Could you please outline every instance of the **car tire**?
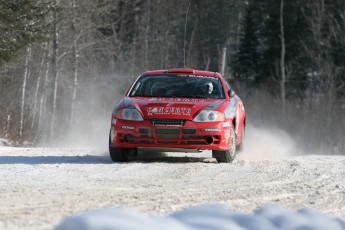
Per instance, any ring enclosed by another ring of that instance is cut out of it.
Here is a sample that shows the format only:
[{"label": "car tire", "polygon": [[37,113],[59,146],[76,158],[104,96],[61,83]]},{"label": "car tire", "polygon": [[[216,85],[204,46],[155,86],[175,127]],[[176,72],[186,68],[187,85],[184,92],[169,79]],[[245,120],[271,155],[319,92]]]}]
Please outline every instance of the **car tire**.
[{"label": "car tire", "polygon": [[129,161],[130,149],[120,148],[115,148],[110,146],[111,142],[110,135],[109,136],[109,151],[110,157],[113,162],[127,162]]},{"label": "car tire", "polygon": [[111,159],[114,162],[128,162],[129,160],[129,151],[127,149],[121,148],[117,148],[109,147],[109,151]]},{"label": "car tire", "polygon": [[242,131],[240,143],[237,147],[237,149],[239,152],[243,152],[245,147],[245,126],[243,126],[243,130]]},{"label": "car tire", "polygon": [[236,156],[236,135],[234,131],[234,127],[232,127],[231,132],[230,149],[225,151],[212,150],[212,157],[217,159],[216,160],[220,163],[232,163]]}]

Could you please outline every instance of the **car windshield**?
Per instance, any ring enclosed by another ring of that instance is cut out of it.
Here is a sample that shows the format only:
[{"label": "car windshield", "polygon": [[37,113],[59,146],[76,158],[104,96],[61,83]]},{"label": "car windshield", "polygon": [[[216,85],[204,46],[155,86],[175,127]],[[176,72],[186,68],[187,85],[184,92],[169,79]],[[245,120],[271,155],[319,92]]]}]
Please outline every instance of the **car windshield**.
[{"label": "car windshield", "polygon": [[147,75],[140,77],[137,81],[128,96],[135,97],[170,97],[193,98],[225,98],[224,91],[219,78],[213,77],[186,75]]}]

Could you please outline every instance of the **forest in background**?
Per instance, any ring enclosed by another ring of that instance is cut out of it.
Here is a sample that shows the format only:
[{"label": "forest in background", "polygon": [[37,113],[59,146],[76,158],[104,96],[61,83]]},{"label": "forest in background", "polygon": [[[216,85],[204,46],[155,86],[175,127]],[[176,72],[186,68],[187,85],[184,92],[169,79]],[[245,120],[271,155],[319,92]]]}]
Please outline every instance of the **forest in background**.
[{"label": "forest in background", "polygon": [[220,71],[222,50],[226,49],[226,62],[224,75],[245,103],[249,124],[260,127],[272,127],[286,131],[302,149],[333,154],[345,154],[345,0],[266,0],[262,1],[220,0],[73,0],[33,0],[11,1],[0,0],[0,115],[0,138],[10,139],[20,144],[27,143],[46,145],[57,143],[72,131],[74,138],[82,132],[92,138],[94,129],[107,129],[110,122],[110,114],[116,102],[140,73],[150,69],[164,69],[184,66],[201,70]]}]

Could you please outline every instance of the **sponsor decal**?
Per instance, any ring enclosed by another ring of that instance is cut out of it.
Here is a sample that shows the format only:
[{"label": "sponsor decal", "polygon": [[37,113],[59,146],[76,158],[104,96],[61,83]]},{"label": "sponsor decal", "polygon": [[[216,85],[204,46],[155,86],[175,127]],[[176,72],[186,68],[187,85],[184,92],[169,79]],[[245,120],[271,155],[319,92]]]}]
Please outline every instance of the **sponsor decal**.
[{"label": "sponsor decal", "polygon": [[222,127],[230,127],[230,122],[224,122],[222,125]]},{"label": "sponsor decal", "polygon": [[158,102],[176,102],[180,104],[193,104],[199,102],[206,102],[206,99],[202,99],[186,98],[159,98],[155,100]]},{"label": "sponsor decal", "polygon": [[218,77],[211,76],[197,75],[183,74],[179,74],[176,76],[183,77],[189,77],[204,78],[216,78]]},{"label": "sponsor decal", "polygon": [[112,120],[112,124],[115,125],[116,125],[117,119],[113,118]]},{"label": "sponsor decal", "polygon": [[207,132],[217,132],[220,130],[217,128],[205,128],[204,131]]},{"label": "sponsor decal", "polygon": [[192,111],[192,109],[191,108],[177,107],[148,107],[147,111],[148,115],[158,115],[156,114],[163,115],[171,114],[176,115],[190,115]]},{"label": "sponsor decal", "polygon": [[230,144],[230,130],[225,130],[224,135],[224,137],[227,142],[227,144]]},{"label": "sponsor decal", "polygon": [[133,130],[135,130],[135,127],[131,126],[121,126],[122,129]]}]

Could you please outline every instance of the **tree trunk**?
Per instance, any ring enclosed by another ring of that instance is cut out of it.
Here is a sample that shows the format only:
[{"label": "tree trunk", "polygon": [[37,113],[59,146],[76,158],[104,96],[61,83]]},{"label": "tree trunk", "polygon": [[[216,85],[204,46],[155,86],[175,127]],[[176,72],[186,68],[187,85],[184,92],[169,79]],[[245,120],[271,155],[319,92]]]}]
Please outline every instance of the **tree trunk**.
[{"label": "tree trunk", "polygon": [[222,50],[221,56],[220,60],[219,71],[222,76],[224,76],[226,61],[226,49],[227,51],[226,47],[223,47]]},{"label": "tree trunk", "polygon": [[145,69],[149,68],[149,44],[150,28],[151,30],[150,26],[151,10],[151,1],[149,0],[147,2],[147,14],[145,18],[146,20],[146,24],[144,40],[145,47],[144,50],[144,57]]},{"label": "tree trunk", "polygon": [[[56,100],[55,93],[58,74],[57,71],[57,62],[58,44],[57,13],[56,11],[53,12],[54,28],[54,32],[52,36],[52,46],[50,54],[49,68],[49,72],[47,82],[46,92],[45,115],[45,126],[43,135],[43,139],[46,144],[50,144],[53,135],[54,129],[54,124],[56,104]],[[59,0],[55,0],[56,7],[60,6],[59,5]]]},{"label": "tree trunk", "polygon": [[[32,132],[35,125],[36,121],[40,122],[40,117],[38,120],[36,119],[38,108],[37,109],[38,105],[41,106],[41,104],[38,104],[39,98],[38,94],[41,83],[41,70],[43,70],[46,59],[47,42],[41,47],[43,48],[43,52],[39,70],[38,71],[37,76],[38,76],[36,84],[34,97],[33,114],[31,124],[31,130]],[[36,132],[38,131],[37,129]],[[40,110],[40,107],[39,108]]]},{"label": "tree trunk", "polygon": [[284,0],[281,0],[280,15],[280,30],[281,46],[281,50],[280,69],[281,78],[280,81],[280,88],[282,104],[282,113],[285,114],[286,104],[286,94],[285,85],[286,81],[285,68],[285,52],[286,54],[285,45],[284,25],[283,17],[284,9]]},{"label": "tree trunk", "polygon": [[73,89],[71,105],[70,118],[70,123],[72,124],[74,120],[75,108],[77,92],[78,82],[78,64],[79,60],[78,43],[78,38],[76,30],[76,1],[74,0],[72,2],[72,13],[73,11],[72,19],[72,23],[73,43],[73,54],[74,72],[73,76],[74,78],[73,85]]},{"label": "tree trunk", "polygon": [[8,139],[9,137],[10,126],[11,116],[10,112],[7,110],[6,114],[7,116],[6,120],[5,133],[4,132],[5,139]]},{"label": "tree trunk", "polygon": [[27,49],[25,65],[23,81],[22,88],[21,108],[21,116],[20,123],[19,134],[20,138],[22,137],[23,133],[24,119],[25,101],[26,88],[27,80],[29,73],[29,64],[31,57],[31,47],[28,47]]},{"label": "tree trunk", "polygon": [[187,44],[186,37],[187,30],[188,16],[189,10],[191,3],[189,3],[186,11],[185,20],[184,35],[184,44],[183,55],[184,53],[183,62],[184,68],[186,68],[186,42]]}]

